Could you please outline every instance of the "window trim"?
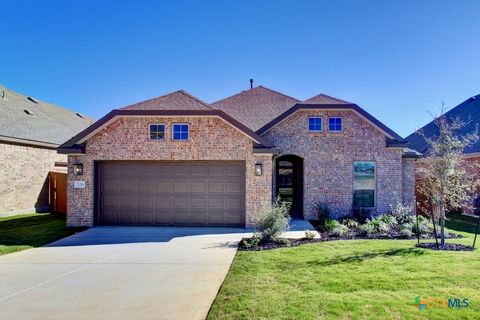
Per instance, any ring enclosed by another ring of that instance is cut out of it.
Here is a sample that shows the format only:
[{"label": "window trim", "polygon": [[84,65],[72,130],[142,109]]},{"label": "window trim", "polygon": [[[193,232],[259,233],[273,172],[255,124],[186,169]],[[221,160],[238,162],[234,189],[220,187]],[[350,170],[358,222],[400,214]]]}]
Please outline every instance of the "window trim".
[{"label": "window trim", "polygon": [[[307,117],[307,127],[309,132],[323,132],[324,123],[323,118],[322,116],[311,116]],[[310,129],[310,119],[320,119],[320,130],[314,130]]]},{"label": "window trim", "polygon": [[[364,160],[354,160],[352,163],[352,207],[355,208],[375,209],[377,206],[377,165],[376,161]],[[357,162],[369,163],[373,163],[374,165],[374,189],[356,189],[355,186],[355,163],[359,163]],[[373,190],[373,194],[374,198],[373,205],[372,207],[355,207],[354,199],[354,195],[355,191],[370,191]]]},{"label": "window trim", "polygon": [[[188,123],[172,123],[171,136],[172,140],[177,141],[189,141],[190,139],[190,124]],[[178,125],[187,125],[187,139],[175,139],[175,126]]]},{"label": "window trim", "polygon": [[[339,116],[334,116],[336,117],[328,117],[327,123],[328,129],[329,132],[338,133],[343,132],[343,117]],[[330,119],[339,119],[341,120],[340,124],[341,122],[341,129],[339,130],[330,130]]]},{"label": "window trim", "polygon": [[[167,136],[167,125],[164,123],[149,123],[148,126],[148,140],[151,141],[162,141],[166,140]],[[164,126],[164,137],[161,139],[151,139],[151,125],[160,125]]]}]

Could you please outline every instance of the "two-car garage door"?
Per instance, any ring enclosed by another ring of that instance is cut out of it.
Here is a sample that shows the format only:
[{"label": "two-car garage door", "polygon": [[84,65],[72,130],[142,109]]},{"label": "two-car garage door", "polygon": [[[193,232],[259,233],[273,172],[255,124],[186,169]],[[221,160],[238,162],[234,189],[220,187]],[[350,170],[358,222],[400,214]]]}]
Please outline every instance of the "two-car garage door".
[{"label": "two-car garage door", "polygon": [[243,226],[245,219],[245,162],[227,161],[160,162],[130,162],[101,162],[97,164],[96,186],[97,192],[97,223],[103,225],[188,225],[211,226]]}]

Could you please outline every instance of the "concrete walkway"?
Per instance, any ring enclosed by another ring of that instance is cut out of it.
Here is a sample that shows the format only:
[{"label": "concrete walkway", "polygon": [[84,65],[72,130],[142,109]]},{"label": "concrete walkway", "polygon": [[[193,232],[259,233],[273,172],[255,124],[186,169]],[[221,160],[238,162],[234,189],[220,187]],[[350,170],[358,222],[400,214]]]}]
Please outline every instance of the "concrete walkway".
[{"label": "concrete walkway", "polygon": [[[53,320],[98,319],[132,320],[147,319],[204,319],[227,273],[235,255],[238,242],[242,237],[251,235],[244,229],[238,228],[122,227],[96,227],[61,240],[44,247],[32,249],[0,257],[0,319],[16,320],[21,319]],[[291,230],[285,236],[291,238],[300,238],[305,235],[304,230],[314,230],[307,220],[291,220]]]},{"label": "concrete walkway", "polygon": [[97,227],[61,240],[46,247],[37,248],[0,257],[0,319],[70,319],[157,319],[204,319],[228,271],[235,254],[238,241],[244,236],[244,229],[223,228]]}]

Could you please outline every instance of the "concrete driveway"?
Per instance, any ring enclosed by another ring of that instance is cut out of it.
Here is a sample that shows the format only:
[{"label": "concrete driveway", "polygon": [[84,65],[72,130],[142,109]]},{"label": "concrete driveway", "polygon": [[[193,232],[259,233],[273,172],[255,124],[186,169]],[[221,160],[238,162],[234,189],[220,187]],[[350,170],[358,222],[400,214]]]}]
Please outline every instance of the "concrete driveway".
[{"label": "concrete driveway", "polygon": [[70,319],[204,319],[228,271],[236,251],[236,244],[244,235],[244,229],[226,228],[121,227],[96,227],[46,246],[12,254],[0,256],[0,319]]}]

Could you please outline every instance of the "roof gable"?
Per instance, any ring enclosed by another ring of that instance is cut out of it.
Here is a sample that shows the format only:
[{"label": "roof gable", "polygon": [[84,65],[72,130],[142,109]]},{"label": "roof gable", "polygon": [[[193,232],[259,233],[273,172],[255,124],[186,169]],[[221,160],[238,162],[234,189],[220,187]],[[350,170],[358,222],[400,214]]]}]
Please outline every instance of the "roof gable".
[{"label": "roof gable", "polygon": [[177,91],[161,96],[121,108],[123,110],[211,110],[210,106],[205,102],[194,96],[188,93],[183,90],[177,90]]},{"label": "roof gable", "polygon": [[53,147],[61,144],[87,127],[95,121],[92,118],[58,106],[31,97],[25,96],[0,85],[0,139],[16,139],[16,141],[31,144],[47,143]]},{"label": "roof gable", "polygon": [[394,147],[405,147],[408,143],[400,136],[362,108],[355,104],[340,103],[332,104],[309,104],[299,103],[294,106],[258,130],[256,133],[263,134],[280,123],[281,123],[294,114],[299,110],[319,109],[336,110],[352,110],[361,117],[379,130],[384,133],[387,138],[387,146]]},{"label": "roof gable", "polygon": [[212,108],[221,110],[228,114],[254,131],[257,130],[299,102],[299,100],[268,88],[262,86],[258,86],[252,89],[243,91],[239,93],[215,102],[211,104]]},{"label": "roof gable", "polygon": [[341,99],[337,98],[324,94],[321,93],[302,102],[302,104],[351,104],[351,103]]},{"label": "roof gable", "polygon": [[[467,124],[456,133],[460,136],[475,132],[477,123],[480,127],[480,95],[476,95],[461,103],[444,114],[450,120],[458,118]],[[438,128],[433,121],[432,121],[420,129],[409,135],[406,139],[411,144],[411,148],[419,152],[423,153],[428,151],[428,146],[425,140],[419,131],[423,131],[423,134],[430,138],[439,134]],[[475,153],[480,152],[480,141],[464,149],[464,153]]]},{"label": "roof gable", "polygon": [[153,110],[117,109],[112,111],[89,127],[77,135],[60,146],[57,150],[61,153],[70,154],[84,153],[85,149],[85,141],[99,132],[119,117],[147,117],[156,116],[160,117],[164,116],[169,117],[218,117],[251,139],[254,143],[254,148],[264,149],[268,149],[272,152],[276,151],[273,146],[261,136],[257,134],[245,126],[222,111],[209,109],[205,110]]}]

